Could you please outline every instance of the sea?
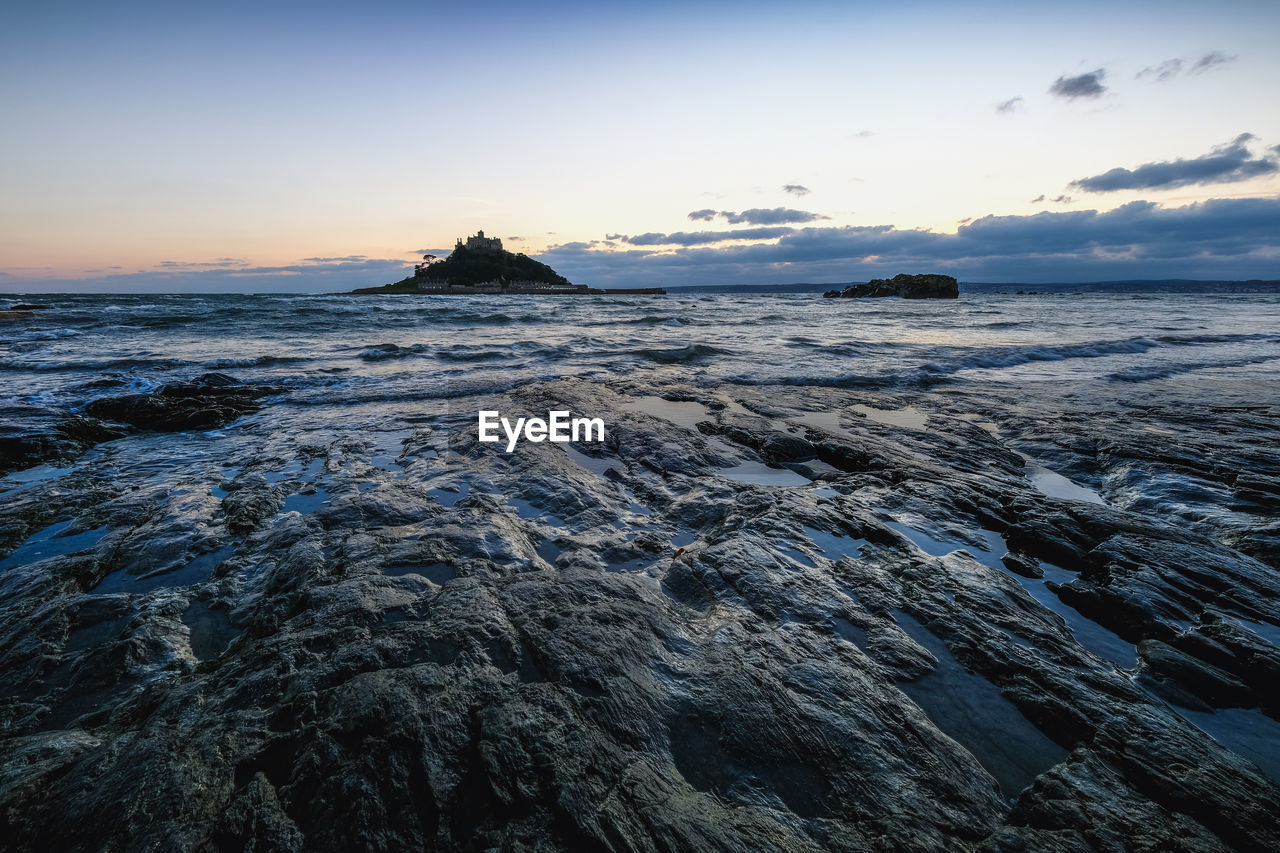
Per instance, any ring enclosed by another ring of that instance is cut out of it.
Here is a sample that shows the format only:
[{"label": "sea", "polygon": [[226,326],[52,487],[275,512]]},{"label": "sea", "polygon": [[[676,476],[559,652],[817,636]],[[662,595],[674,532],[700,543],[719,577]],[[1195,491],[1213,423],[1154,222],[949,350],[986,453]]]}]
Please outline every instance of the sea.
[{"label": "sea", "polygon": [[450,401],[564,376],[608,384],[621,378],[707,386],[832,386],[880,391],[1004,387],[1011,402],[1027,387],[1083,388],[1127,398],[1148,394],[1173,395],[1193,406],[1205,394],[1220,402],[1269,405],[1280,401],[1280,293],[963,293],[958,300],[824,300],[820,294],[671,294],[664,296],[566,296],[458,297],[403,295],[58,295],[0,298],[0,311],[25,301],[53,306],[30,317],[0,321],[0,414],[8,431],[44,430],[101,396],[143,393],[212,372],[281,389],[263,410],[191,441],[167,436],[144,444],[154,463],[217,459],[245,426],[331,436],[353,429],[370,435],[407,429],[418,415],[447,411]]}]

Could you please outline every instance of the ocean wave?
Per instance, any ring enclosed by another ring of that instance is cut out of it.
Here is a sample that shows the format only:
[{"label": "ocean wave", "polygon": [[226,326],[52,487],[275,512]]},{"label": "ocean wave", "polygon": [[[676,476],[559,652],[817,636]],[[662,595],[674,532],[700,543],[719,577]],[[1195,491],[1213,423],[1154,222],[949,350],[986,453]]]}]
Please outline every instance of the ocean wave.
[{"label": "ocean wave", "polygon": [[610,327],[643,326],[665,326],[680,327],[692,325],[707,325],[707,323],[698,321],[678,315],[667,315],[649,314],[639,317],[634,317],[627,319],[613,319],[607,318],[601,319],[585,320],[574,324],[583,327],[599,327],[606,328]]},{"label": "ocean wave", "polygon": [[972,369],[1015,367],[1032,362],[1095,358],[1124,354],[1140,354],[1162,345],[1158,341],[1145,337],[1060,345],[1040,345],[1028,347],[987,348],[972,354],[960,354],[952,361],[930,361],[921,366],[922,371],[937,374],[949,374]]},{"label": "ocean wave", "polygon": [[685,363],[719,355],[732,355],[732,351],[705,344],[690,344],[682,347],[665,349],[661,348],[644,348],[631,351],[631,354],[640,356],[651,361],[664,364]]},{"label": "ocean wave", "polygon": [[359,353],[359,358],[368,361],[376,361],[403,358],[421,354],[429,351],[429,347],[425,344],[415,344],[407,347],[403,347],[389,343],[385,343],[364,348]]},{"label": "ocean wave", "polygon": [[483,361],[506,358],[511,358],[512,354],[509,350],[469,348],[456,348],[445,350],[441,350],[435,353],[436,357],[447,361],[464,362]]},{"label": "ocean wave", "polygon": [[1157,380],[1199,371],[1225,368],[1242,367],[1280,360],[1280,355],[1267,355],[1224,361],[1184,362],[1136,368],[1108,374],[1105,378],[1117,382],[1139,382]]},{"label": "ocean wave", "polygon": [[184,313],[136,314],[128,319],[127,323],[130,327],[152,329],[166,329],[192,325],[207,326],[213,323],[225,320],[237,320],[254,313],[249,306],[219,306],[206,312],[194,313],[190,312]]},{"label": "ocean wave", "polygon": [[310,361],[308,357],[298,356],[281,356],[263,355],[254,357],[228,357],[198,362],[202,368],[211,368],[215,369],[241,367],[254,367],[293,364]]},{"label": "ocean wave", "polygon": [[[681,326],[690,324],[690,321],[678,316],[646,315],[642,317],[624,321],[624,323],[632,325],[674,325]],[[613,325],[610,321],[604,321],[600,324],[606,324]]]},{"label": "ocean wave", "polygon": [[1209,334],[1187,335],[1166,335],[1156,336],[1155,340],[1172,345],[1189,345],[1246,342],[1280,342],[1280,335],[1264,333],[1256,333],[1252,334]]},{"label": "ocean wave", "polygon": [[900,344],[885,342],[876,342],[860,340],[852,340],[826,344],[816,344],[809,347],[812,351],[826,355],[831,355],[851,357],[864,357],[872,355],[893,356],[904,354],[904,347]]},{"label": "ocean wave", "polygon": [[10,336],[0,337],[0,344],[6,344],[36,342],[42,342],[80,336],[83,334],[83,330],[67,328],[58,328],[56,329],[37,330],[25,332]]},{"label": "ocean wave", "polygon": [[763,378],[757,375],[742,375],[726,377],[726,381],[740,385],[795,386],[809,386],[860,389],[891,389],[913,387],[928,387],[946,384],[955,381],[953,375],[933,373],[916,368],[903,370],[891,370],[880,373],[845,373],[832,375],[796,374]]},{"label": "ocean wave", "polygon": [[[1103,358],[1116,355],[1140,354],[1171,345],[1146,337],[1071,344],[999,347],[975,349],[954,349],[942,352],[920,364],[909,366],[898,365],[879,371],[825,375],[798,375],[765,380],[765,384],[786,384],[865,388],[917,387],[932,386],[955,381],[956,375],[969,370],[1012,368],[1035,362],[1057,362],[1075,359]],[[874,350],[884,350],[884,345],[861,342],[847,342],[814,347],[825,355],[852,357],[867,356]],[[731,379],[735,382],[745,381],[746,377]]]},{"label": "ocean wave", "polygon": [[324,306],[307,306],[291,307],[287,309],[290,314],[316,316],[350,315],[367,313],[370,306],[363,305],[339,304]]},{"label": "ocean wave", "polygon": [[[503,325],[517,322],[516,318],[504,313],[481,313],[469,311],[451,311],[447,314],[441,313],[438,317],[440,322],[446,321],[493,325]],[[538,322],[541,318],[531,315],[524,315]]]},{"label": "ocean wave", "polygon": [[191,366],[195,363],[179,359],[163,358],[121,358],[102,360],[48,360],[0,359],[0,371],[33,371],[46,372],[88,370],[126,370],[140,368],[161,370]]},{"label": "ocean wave", "polygon": [[856,342],[843,343],[817,346],[811,348],[824,354],[849,357],[862,357],[868,354],[863,344]]},{"label": "ocean wave", "polygon": [[130,357],[110,359],[66,359],[62,360],[20,359],[0,359],[0,371],[30,371],[45,372],[68,371],[128,371],[140,369],[149,370],[169,370],[185,368],[198,368],[203,370],[290,364],[308,361],[307,357],[263,355],[250,357],[227,357],[195,361],[175,358],[153,357]]},{"label": "ocean wave", "polygon": [[1226,343],[1280,341],[1280,336],[1268,334],[1210,334],[1206,335],[1169,335],[1120,339],[1072,344],[987,349],[973,354],[962,355],[954,360],[928,362],[921,368],[931,373],[948,374],[971,369],[1015,367],[1033,362],[1099,358],[1117,355],[1146,353],[1154,349],[1173,346],[1190,346]]}]

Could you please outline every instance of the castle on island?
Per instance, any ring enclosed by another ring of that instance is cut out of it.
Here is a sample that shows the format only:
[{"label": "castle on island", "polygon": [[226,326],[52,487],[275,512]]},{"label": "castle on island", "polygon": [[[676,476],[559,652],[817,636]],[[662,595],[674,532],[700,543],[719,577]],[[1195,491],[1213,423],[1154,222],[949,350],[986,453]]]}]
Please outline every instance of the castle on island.
[{"label": "castle on island", "polygon": [[[476,235],[456,239],[454,253],[463,250],[483,255],[499,255],[505,252],[501,238],[485,236],[483,230],[479,230]],[[426,253],[423,257],[423,263],[414,265],[414,278],[422,278],[426,276],[426,271],[431,264],[440,261],[439,257]]]},{"label": "castle on island", "polygon": [[462,248],[472,251],[495,253],[503,251],[502,239],[495,237],[485,237],[483,230],[479,230],[476,235],[467,237],[464,244],[463,238],[459,238],[456,243],[455,249]]},{"label": "castle on island", "polygon": [[424,255],[421,263],[415,265],[412,277],[389,287],[403,288],[407,286],[419,293],[448,294],[567,294],[614,293],[657,294],[666,292],[660,288],[619,289],[601,290],[571,283],[548,266],[521,253],[514,253],[504,249],[501,238],[487,237],[481,229],[474,235],[458,239],[452,252],[444,259],[430,254]]}]

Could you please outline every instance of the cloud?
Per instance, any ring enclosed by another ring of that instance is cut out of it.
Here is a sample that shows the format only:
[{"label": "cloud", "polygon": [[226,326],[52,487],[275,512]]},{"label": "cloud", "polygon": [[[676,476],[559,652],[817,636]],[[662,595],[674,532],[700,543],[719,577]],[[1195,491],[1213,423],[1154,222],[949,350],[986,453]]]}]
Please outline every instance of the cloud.
[{"label": "cloud", "polygon": [[212,261],[172,261],[168,260],[159,262],[156,267],[163,269],[207,269],[230,268],[249,265],[247,260],[232,258],[218,258]]},{"label": "cloud", "polygon": [[1017,96],[1006,101],[1000,103],[995,106],[995,112],[1003,114],[1007,114],[1015,112],[1018,108],[1018,105],[1025,101],[1021,96]]},{"label": "cloud", "polygon": [[735,240],[760,240],[775,239],[793,233],[795,228],[774,226],[721,231],[682,232],[668,233],[649,233],[638,235],[621,237],[620,242],[636,246],[663,245],[678,245],[687,246],[702,245]]},{"label": "cloud", "polygon": [[1225,64],[1233,61],[1238,57],[1225,55],[1218,51],[1213,51],[1201,57],[1191,68],[1189,74],[1201,74]]},{"label": "cloud", "polygon": [[783,186],[783,191],[798,196],[803,196],[809,194],[810,190],[805,186],[797,184],[788,184]]},{"label": "cloud", "polygon": [[1060,76],[1049,88],[1049,93],[1068,100],[1074,100],[1080,98],[1098,98],[1106,91],[1106,87],[1102,82],[1106,72],[1102,69],[1097,69],[1091,72],[1072,77]]},{"label": "cloud", "polygon": [[[1136,75],[1136,79],[1147,77],[1153,78],[1155,82],[1165,82],[1175,78],[1186,68],[1188,61],[1180,58],[1173,58],[1153,66],[1146,67]],[[1219,51],[1213,51],[1202,56],[1187,68],[1187,74],[1199,75],[1235,60],[1237,56],[1228,56]]]},{"label": "cloud", "polygon": [[866,139],[874,136],[874,132],[868,129],[864,129],[850,135],[850,138],[855,139]]},{"label": "cloud", "polygon": [[1147,163],[1132,169],[1118,167],[1101,174],[1072,181],[1070,187],[1089,192],[1109,192],[1132,189],[1169,189],[1192,185],[1238,182],[1262,175],[1276,172],[1280,167],[1276,156],[1253,157],[1248,149],[1248,143],[1257,137],[1244,132],[1230,142],[1215,148],[1209,153],[1193,159]]},{"label": "cloud", "polygon": [[771,209],[757,208],[744,210],[740,212],[706,209],[695,211],[688,214],[689,219],[695,221],[710,221],[718,217],[725,219],[730,224],[775,225],[804,223],[830,218],[823,215],[807,211],[780,207]]},{"label": "cloud", "polygon": [[1046,199],[1045,194],[1041,194],[1029,202],[1033,204],[1043,203]]},{"label": "cloud", "polygon": [[1181,71],[1184,64],[1182,59],[1174,58],[1154,66],[1150,66],[1137,73],[1134,79],[1141,79],[1145,77],[1152,77],[1157,82],[1164,82],[1177,76]]},{"label": "cloud", "polygon": [[1052,202],[1056,203],[1060,203],[1069,204],[1074,202],[1074,198],[1071,197],[1064,194],[1061,194],[1052,199]]},{"label": "cloud", "polygon": [[351,256],[331,257],[313,257],[303,259],[303,263],[312,264],[356,263],[366,260],[368,256],[360,255],[349,255]]},{"label": "cloud", "polygon": [[822,215],[806,211],[779,207],[770,209],[754,208],[735,213],[730,211],[721,211],[720,215],[732,224],[774,225],[796,223],[804,223],[829,218]]},{"label": "cloud", "polygon": [[1112,210],[1046,211],[1024,216],[983,216],[960,226],[953,235],[924,229],[903,229],[890,225],[798,228],[772,242],[714,246],[695,244],[675,249],[635,247],[615,252],[562,246],[538,256],[572,280],[602,286],[852,281],[900,272],[947,271],[966,280],[1055,281],[1155,278],[1275,278],[1280,265],[1280,198],[1215,199],[1172,209],[1147,201],[1132,202]]}]

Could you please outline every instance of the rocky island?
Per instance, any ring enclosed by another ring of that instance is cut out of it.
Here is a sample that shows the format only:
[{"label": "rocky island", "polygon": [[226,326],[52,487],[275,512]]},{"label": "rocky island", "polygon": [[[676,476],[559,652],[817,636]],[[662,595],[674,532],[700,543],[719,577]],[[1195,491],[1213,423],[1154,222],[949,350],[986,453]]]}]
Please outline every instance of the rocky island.
[{"label": "rocky island", "polygon": [[482,230],[464,241],[460,238],[447,258],[442,259],[430,254],[423,255],[423,263],[415,265],[414,274],[400,281],[379,287],[361,288],[352,292],[359,294],[397,293],[535,295],[626,294],[661,295],[666,291],[660,288],[599,289],[572,283],[549,266],[520,253],[513,253],[504,249],[500,238],[485,236]]},{"label": "rocky island", "polygon": [[830,298],[901,297],[907,299],[954,298],[958,297],[958,283],[955,277],[938,274],[921,274],[917,275],[899,274],[891,279],[873,279],[864,284],[850,284],[842,290],[831,290],[824,293],[824,297]]}]

